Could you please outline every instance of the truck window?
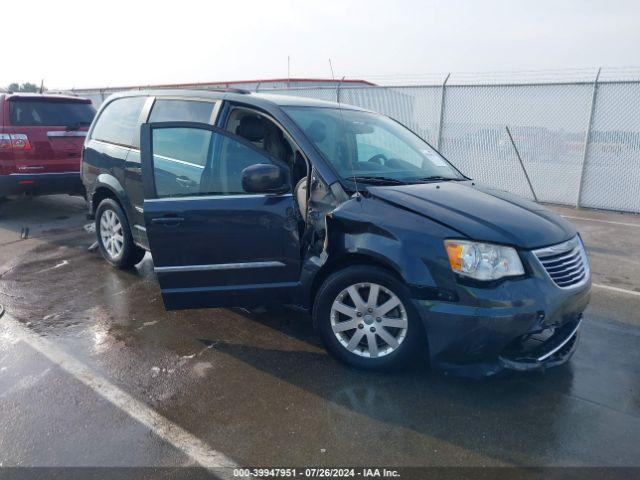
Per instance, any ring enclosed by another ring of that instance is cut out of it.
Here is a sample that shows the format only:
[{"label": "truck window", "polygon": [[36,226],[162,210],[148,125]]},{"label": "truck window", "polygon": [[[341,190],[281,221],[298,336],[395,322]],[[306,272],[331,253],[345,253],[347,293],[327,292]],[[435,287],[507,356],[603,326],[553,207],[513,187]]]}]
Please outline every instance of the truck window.
[{"label": "truck window", "polygon": [[95,115],[95,110],[91,104],[87,102],[75,101],[63,101],[55,99],[23,99],[17,98],[8,102],[10,107],[10,124],[17,126],[73,126],[77,125],[82,126],[86,126],[90,125]]}]

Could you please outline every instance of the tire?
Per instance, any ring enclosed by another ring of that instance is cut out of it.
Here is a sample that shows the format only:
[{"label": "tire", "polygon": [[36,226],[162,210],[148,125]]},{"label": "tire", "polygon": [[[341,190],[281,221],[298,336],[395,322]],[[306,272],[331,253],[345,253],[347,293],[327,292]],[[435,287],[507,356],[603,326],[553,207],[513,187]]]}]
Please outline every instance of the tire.
[{"label": "tire", "polygon": [[126,269],[132,267],[141,261],[145,254],[145,250],[135,245],[127,217],[120,205],[113,198],[106,198],[100,202],[96,211],[95,222],[96,234],[99,248],[101,253],[105,260],[115,267],[121,269]]},{"label": "tire", "polygon": [[[416,310],[411,301],[409,289],[395,277],[383,269],[369,266],[352,266],[339,271],[328,277],[321,286],[316,297],[313,310],[314,322],[324,344],[331,354],[339,360],[349,365],[366,370],[394,370],[407,364],[421,348],[426,350],[427,346],[422,325]],[[353,293],[354,289],[360,295],[360,308],[356,308]],[[377,290],[377,302],[369,295]],[[384,313],[397,300],[397,305]],[[366,305],[370,298],[373,303]]]}]

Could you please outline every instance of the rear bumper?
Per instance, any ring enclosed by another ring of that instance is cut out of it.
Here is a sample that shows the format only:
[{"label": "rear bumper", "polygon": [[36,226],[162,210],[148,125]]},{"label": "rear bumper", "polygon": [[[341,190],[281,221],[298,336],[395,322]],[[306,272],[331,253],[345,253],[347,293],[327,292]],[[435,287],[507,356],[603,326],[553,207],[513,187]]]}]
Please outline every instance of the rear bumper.
[{"label": "rear bumper", "polygon": [[82,195],[84,191],[79,172],[64,172],[60,173],[20,174],[0,175],[0,196],[6,195],[27,194],[41,195],[45,194],[64,193]]}]

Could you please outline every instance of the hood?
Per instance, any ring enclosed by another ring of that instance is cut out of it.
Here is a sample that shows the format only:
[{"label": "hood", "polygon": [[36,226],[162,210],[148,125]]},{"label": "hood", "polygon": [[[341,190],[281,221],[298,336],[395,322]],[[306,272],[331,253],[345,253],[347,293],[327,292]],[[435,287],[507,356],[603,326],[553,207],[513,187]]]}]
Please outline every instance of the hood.
[{"label": "hood", "polygon": [[563,242],[576,235],[576,230],[571,224],[556,214],[537,204],[510,193],[481,186],[475,186],[470,182],[458,182],[452,181],[433,183],[396,186],[370,187],[368,189],[372,196],[411,210],[421,215],[443,224],[474,240],[511,245],[526,249],[531,249]]}]

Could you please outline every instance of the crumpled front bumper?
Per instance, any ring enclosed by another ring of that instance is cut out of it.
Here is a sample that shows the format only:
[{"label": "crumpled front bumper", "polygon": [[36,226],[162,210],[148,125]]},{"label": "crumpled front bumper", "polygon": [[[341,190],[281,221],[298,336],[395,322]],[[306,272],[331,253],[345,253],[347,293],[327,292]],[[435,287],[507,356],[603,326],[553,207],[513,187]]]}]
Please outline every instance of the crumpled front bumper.
[{"label": "crumpled front bumper", "polygon": [[[579,328],[583,316],[579,314],[576,319],[555,330],[551,337],[543,341],[536,340],[536,334],[523,334],[513,340],[497,355],[467,361],[459,357],[454,360],[440,357],[432,358],[432,366],[441,371],[461,377],[477,378],[493,376],[506,370],[523,371],[540,371],[564,364],[573,356],[579,343],[580,333]],[[539,342],[539,345],[531,346],[531,342]]]},{"label": "crumpled front bumper", "polygon": [[579,341],[579,329],[582,319],[581,315],[576,321],[570,322],[555,330],[549,338],[544,339],[538,339],[533,335],[527,335],[515,341],[499,356],[498,360],[504,368],[514,370],[522,371],[541,370],[562,364],[569,360],[575,351]]},{"label": "crumpled front bumper", "polygon": [[456,302],[413,300],[422,320],[427,338],[431,365],[435,369],[456,375],[476,378],[494,375],[506,369],[522,371],[539,370],[559,365],[569,360],[578,346],[580,321],[590,299],[590,280],[576,289],[560,289],[547,279],[540,276],[506,282],[494,288],[464,287],[461,291],[467,297]]}]

